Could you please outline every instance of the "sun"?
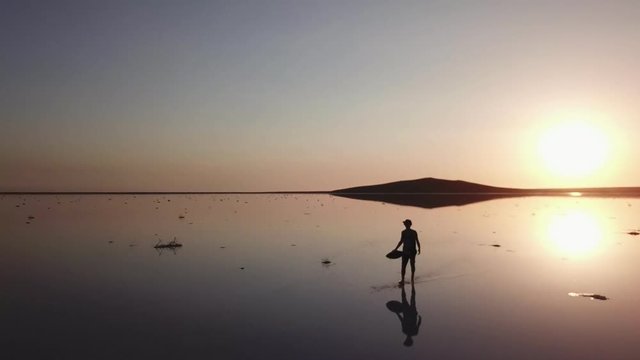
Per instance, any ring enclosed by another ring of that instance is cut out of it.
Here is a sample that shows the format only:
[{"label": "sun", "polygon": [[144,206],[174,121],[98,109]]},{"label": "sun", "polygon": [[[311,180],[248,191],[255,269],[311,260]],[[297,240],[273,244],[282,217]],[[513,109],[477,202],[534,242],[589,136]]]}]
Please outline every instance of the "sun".
[{"label": "sun", "polygon": [[569,121],[556,124],[545,132],[538,143],[538,153],[543,164],[552,175],[570,178],[581,178],[591,175],[601,169],[606,163],[609,151],[608,141],[603,131],[591,124],[581,121]]}]

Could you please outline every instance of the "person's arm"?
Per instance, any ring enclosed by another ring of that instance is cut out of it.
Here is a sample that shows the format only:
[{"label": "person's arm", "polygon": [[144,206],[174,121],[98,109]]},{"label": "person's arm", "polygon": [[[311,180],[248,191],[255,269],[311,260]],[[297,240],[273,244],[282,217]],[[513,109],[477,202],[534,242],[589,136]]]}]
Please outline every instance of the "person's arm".
[{"label": "person's arm", "polygon": [[401,238],[394,250],[397,250],[401,245],[403,241],[402,242],[402,238]]},{"label": "person's arm", "polygon": [[416,233],[416,237],[417,249],[417,253],[420,254],[421,250],[421,246],[420,242],[418,238],[417,231]]}]

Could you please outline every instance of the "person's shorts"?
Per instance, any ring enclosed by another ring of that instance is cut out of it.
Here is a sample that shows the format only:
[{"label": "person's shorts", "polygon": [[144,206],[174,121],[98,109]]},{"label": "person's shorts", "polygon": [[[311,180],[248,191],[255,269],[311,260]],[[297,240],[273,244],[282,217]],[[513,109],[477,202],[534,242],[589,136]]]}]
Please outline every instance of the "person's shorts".
[{"label": "person's shorts", "polygon": [[410,259],[415,260],[415,258],[417,254],[417,252],[411,252],[403,251],[403,260],[405,259],[409,260]]}]

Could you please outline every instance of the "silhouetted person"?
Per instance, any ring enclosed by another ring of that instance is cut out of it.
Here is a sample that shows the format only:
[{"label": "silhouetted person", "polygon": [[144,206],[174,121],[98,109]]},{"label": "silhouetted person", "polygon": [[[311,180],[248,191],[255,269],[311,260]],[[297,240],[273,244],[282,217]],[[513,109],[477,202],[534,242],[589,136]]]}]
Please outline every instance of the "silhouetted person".
[{"label": "silhouetted person", "polygon": [[407,299],[404,284],[402,287],[402,304],[396,301],[389,301],[387,304],[387,308],[395,313],[401,322],[402,331],[406,336],[404,343],[405,346],[412,346],[413,342],[412,337],[418,334],[422,319],[418,314],[416,306],[416,299],[415,288],[412,284],[411,291],[411,303],[407,302]]},{"label": "silhouetted person", "polygon": [[415,258],[417,254],[420,254],[420,241],[419,243],[417,232],[411,228],[412,224],[411,220],[407,219],[402,222],[406,228],[401,234],[401,238],[395,249],[397,250],[402,244],[403,248],[402,252],[403,252],[401,268],[401,280],[398,284],[403,285],[405,280],[406,264],[410,262],[412,274],[411,275],[411,283],[414,284],[415,266]]}]

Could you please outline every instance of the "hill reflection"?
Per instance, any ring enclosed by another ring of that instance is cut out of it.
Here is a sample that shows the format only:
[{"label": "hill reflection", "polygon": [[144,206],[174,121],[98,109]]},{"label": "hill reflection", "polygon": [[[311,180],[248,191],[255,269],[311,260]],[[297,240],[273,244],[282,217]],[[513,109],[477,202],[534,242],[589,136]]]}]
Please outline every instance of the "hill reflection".
[{"label": "hill reflection", "polygon": [[334,196],[360,200],[374,201],[388,203],[398,205],[411,206],[432,209],[451,206],[461,206],[497,199],[520,197],[527,195],[511,194],[487,193],[465,194],[382,194],[344,193],[333,193]]}]

